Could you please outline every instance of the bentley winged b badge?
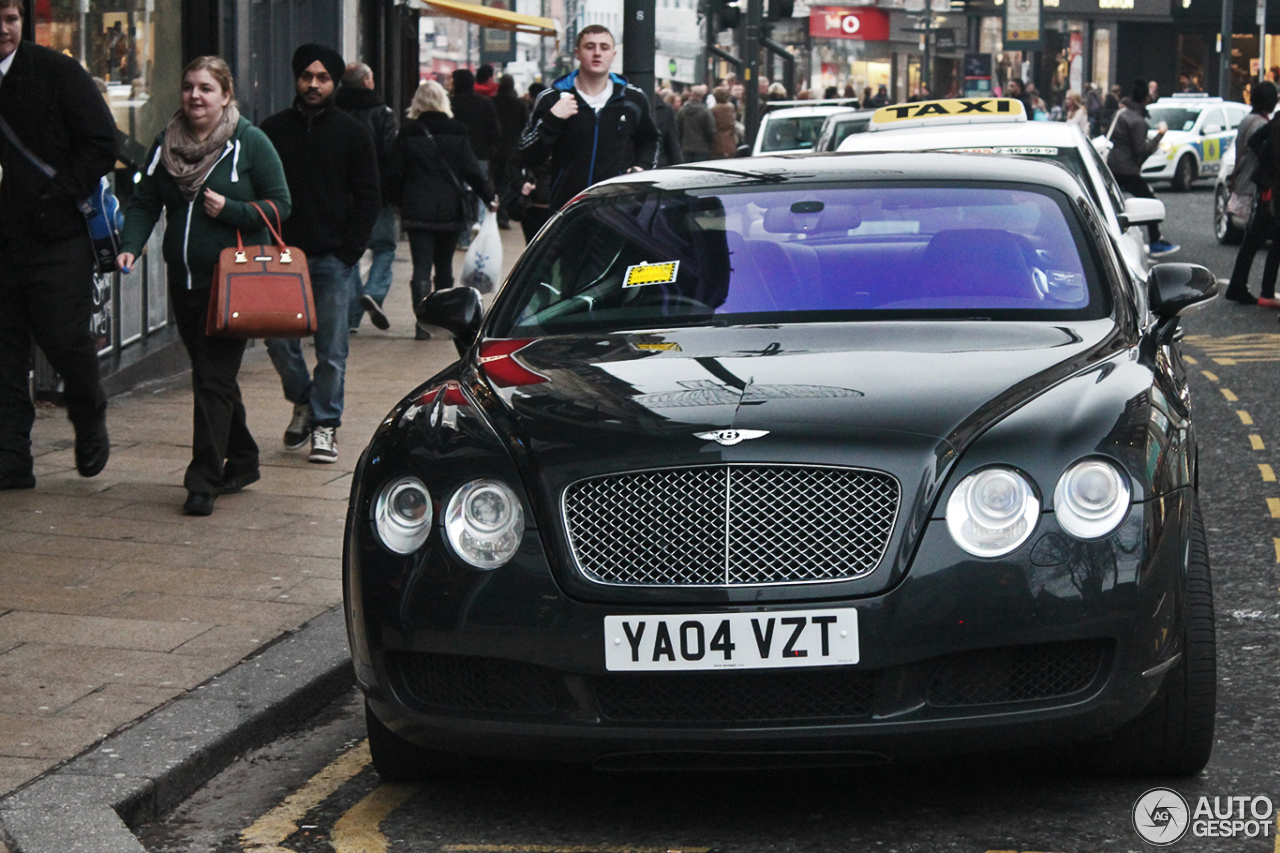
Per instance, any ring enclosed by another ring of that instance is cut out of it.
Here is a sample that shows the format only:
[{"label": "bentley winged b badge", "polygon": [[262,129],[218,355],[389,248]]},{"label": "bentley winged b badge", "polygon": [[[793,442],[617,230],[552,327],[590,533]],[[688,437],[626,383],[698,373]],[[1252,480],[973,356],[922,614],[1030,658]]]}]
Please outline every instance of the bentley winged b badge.
[{"label": "bentley winged b badge", "polygon": [[732,429],[724,429],[714,431],[695,433],[695,437],[705,440],[710,440],[725,446],[735,445],[745,440],[755,439],[768,434],[768,430]]}]

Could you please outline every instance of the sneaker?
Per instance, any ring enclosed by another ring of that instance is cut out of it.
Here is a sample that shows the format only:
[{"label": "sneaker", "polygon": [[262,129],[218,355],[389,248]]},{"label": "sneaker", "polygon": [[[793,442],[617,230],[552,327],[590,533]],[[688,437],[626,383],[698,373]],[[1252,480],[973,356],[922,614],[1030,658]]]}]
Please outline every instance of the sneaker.
[{"label": "sneaker", "polygon": [[1152,257],[1163,257],[1174,253],[1180,250],[1180,245],[1164,240],[1160,240],[1151,243],[1149,246],[1149,255]]},{"label": "sneaker", "polygon": [[336,427],[316,426],[313,431],[311,437],[311,451],[308,460],[313,463],[335,463],[338,457],[336,446]]},{"label": "sneaker", "polygon": [[1260,307],[1274,309],[1280,309],[1280,299],[1265,297],[1259,297],[1256,304]]},{"label": "sneaker", "polygon": [[1258,304],[1258,300],[1247,291],[1241,292],[1233,292],[1228,288],[1223,295],[1224,299],[1244,305],[1253,305]]},{"label": "sneaker", "polygon": [[370,295],[365,294],[361,298],[361,304],[363,308],[368,315],[372,324],[379,330],[387,330],[390,325],[389,320],[383,311],[379,303]]},{"label": "sneaker", "polygon": [[283,441],[285,448],[289,450],[298,450],[305,446],[312,434],[312,415],[310,403],[295,404],[292,418],[284,434]]}]

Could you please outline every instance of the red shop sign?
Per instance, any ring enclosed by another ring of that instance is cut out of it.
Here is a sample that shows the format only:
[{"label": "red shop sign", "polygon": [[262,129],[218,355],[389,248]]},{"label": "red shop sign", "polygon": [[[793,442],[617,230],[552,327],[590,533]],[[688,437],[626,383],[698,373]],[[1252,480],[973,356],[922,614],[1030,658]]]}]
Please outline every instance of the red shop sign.
[{"label": "red shop sign", "polygon": [[873,7],[847,7],[815,6],[810,8],[810,34],[815,37],[853,39],[867,41],[887,41],[889,37],[889,16],[887,12]]}]

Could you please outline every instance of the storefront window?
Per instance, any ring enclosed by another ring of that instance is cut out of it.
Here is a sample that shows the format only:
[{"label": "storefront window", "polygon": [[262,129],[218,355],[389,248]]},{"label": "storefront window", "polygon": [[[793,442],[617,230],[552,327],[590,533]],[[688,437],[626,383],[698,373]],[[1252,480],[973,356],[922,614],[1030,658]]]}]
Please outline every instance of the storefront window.
[{"label": "storefront window", "polygon": [[[36,42],[77,58],[99,83],[111,107],[119,128],[145,147],[179,104],[178,78],[181,70],[181,0],[53,0],[34,4]],[[153,80],[169,81],[165,91],[153,91]]]},{"label": "storefront window", "polygon": [[1111,85],[1110,71],[1111,65],[1111,33],[1109,29],[1100,28],[1094,31],[1093,58],[1093,78],[1100,86],[1103,92],[1107,92]]}]

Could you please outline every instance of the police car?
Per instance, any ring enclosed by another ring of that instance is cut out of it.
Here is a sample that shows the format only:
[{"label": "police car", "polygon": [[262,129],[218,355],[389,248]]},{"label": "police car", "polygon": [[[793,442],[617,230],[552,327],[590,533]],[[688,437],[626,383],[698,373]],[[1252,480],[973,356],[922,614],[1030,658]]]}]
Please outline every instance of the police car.
[{"label": "police car", "polygon": [[1150,199],[1126,198],[1101,156],[1077,128],[1064,122],[1028,122],[1024,106],[1020,100],[1001,98],[963,98],[893,105],[877,109],[866,132],[847,137],[837,150],[841,152],[900,151],[947,151],[1029,157],[1054,161],[1073,173],[1103,214],[1105,223],[1132,274],[1145,280],[1149,264],[1147,234],[1140,225],[1165,220],[1164,203]]},{"label": "police car", "polygon": [[775,102],[775,106],[765,105],[770,111],[763,115],[751,152],[752,156],[792,153],[809,153],[813,151],[821,133],[825,121],[830,115],[847,112],[858,105],[856,99],[820,102]]},{"label": "police car", "polygon": [[1234,140],[1238,125],[1250,109],[1247,104],[1225,101],[1219,97],[1183,93],[1160,99],[1147,107],[1149,134],[1154,136],[1161,120],[1167,125],[1168,130],[1159,147],[1143,164],[1141,175],[1148,180],[1170,180],[1173,190],[1188,190],[1196,179],[1218,175],[1222,165],[1222,156]]}]

